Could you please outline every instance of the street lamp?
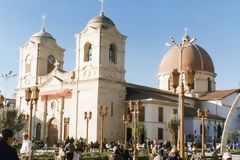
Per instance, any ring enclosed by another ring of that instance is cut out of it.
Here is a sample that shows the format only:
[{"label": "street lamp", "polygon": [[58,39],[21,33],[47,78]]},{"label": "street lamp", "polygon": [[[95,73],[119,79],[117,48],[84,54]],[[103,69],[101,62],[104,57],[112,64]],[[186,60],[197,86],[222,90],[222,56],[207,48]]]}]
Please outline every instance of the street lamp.
[{"label": "street lamp", "polygon": [[[182,43],[177,44],[175,41],[173,36],[170,36],[170,43],[166,43],[167,46],[170,47],[175,46],[180,50],[179,54],[180,54],[179,62],[179,66],[178,70],[176,69],[174,69],[171,75],[171,83],[175,93],[178,86],[179,88],[179,96],[180,122],[180,156],[183,160],[184,158],[184,87],[183,76],[184,72],[182,68],[182,57],[184,49],[190,46],[194,43],[196,39],[190,39],[190,38],[185,32],[185,34],[182,40]],[[192,88],[193,89],[194,84],[194,80],[195,72],[190,68],[185,71],[185,81],[189,88],[189,92]]]},{"label": "street lamp", "polygon": [[101,131],[100,146],[100,154],[102,154],[103,150],[103,121],[105,116],[106,118],[108,107],[106,106],[99,106],[98,110],[99,108],[99,113],[101,120]]},{"label": "street lamp", "polygon": [[88,127],[89,121],[92,117],[92,112],[85,112],[84,117],[85,121],[86,119],[87,124],[86,128],[87,126],[86,131],[86,142],[88,145]]},{"label": "street lamp", "polygon": [[25,98],[27,102],[27,106],[30,101],[30,109],[29,122],[29,126],[28,128],[29,136],[31,139],[32,133],[32,117],[33,101],[35,105],[35,107],[37,107],[37,103],[39,95],[39,89],[36,87],[31,88],[33,89],[27,88],[25,91]]},{"label": "street lamp", "polygon": [[4,99],[3,95],[0,95],[0,109],[3,108],[4,108],[3,101],[4,103]]},{"label": "street lamp", "polygon": [[124,144],[127,145],[127,127],[130,120],[130,116],[128,113],[127,115],[123,115],[124,129],[124,136],[125,134]]},{"label": "street lamp", "polygon": [[131,111],[133,119],[133,125],[132,123],[133,133],[134,131],[133,136],[133,150],[134,148],[133,155],[133,160],[137,160],[138,158],[137,142],[138,140],[137,130],[138,120],[138,116],[140,112],[140,110],[142,106],[141,102],[138,100],[134,101],[130,101],[129,104],[129,110]]},{"label": "street lamp", "polygon": [[10,79],[16,76],[17,76],[17,74],[13,74],[13,73],[10,69],[9,73],[3,74],[2,72],[1,74],[1,78],[3,78],[5,82],[5,92],[4,95],[6,99],[7,94],[6,96],[7,88],[7,83],[8,79]]},{"label": "street lamp", "polygon": [[70,118],[68,117],[64,117],[64,141],[69,135],[69,126]]},{"label": "street lamp", "polygon": [[202,128],[202,151],[201,155],[202,153],[202,158],[205,159],[204,149],[205,137],[205,124],[204,119],[209,117],[209,110],[208,109],[202,110],[198,109],[197,112],[199,118],[201,118]]},{"label": "street lamp", "polygon": [[27,123],[29,119],[29,115],[27,114],[23,114],[22,116],[22,120],[24,123],[24,130],[26,130],[26,123]]}]

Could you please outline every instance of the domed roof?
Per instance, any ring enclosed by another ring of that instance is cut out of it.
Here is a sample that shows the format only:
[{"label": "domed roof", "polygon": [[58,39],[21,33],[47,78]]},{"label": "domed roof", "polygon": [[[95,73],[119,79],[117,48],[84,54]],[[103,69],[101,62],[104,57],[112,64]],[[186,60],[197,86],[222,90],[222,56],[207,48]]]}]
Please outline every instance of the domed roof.
[{"label": "domed roof", "polygon": [[38,33],[33,34],[31,38],[39,37],[39,38],[43,37],[48,38],[55,40],[51,34],[47,32],[46,33],[44,26],[43,28],[42,26],[41,31],[37,32]]},{"label": "domed roof", "polygon": [[[189,46],[183,49],[182,58],[182,70],[185,71],[188,69],[191,69],[195,71],[207,71],[215,74],[214,65],[211,58],[207,52],[201,47],[193,43],[194,44],[189,44]],[[177,69],[179,68],[180,50],[177,46],[173,47],[165,54],[160,64],[159,70],[159,74],[171,73],[174,70],[172,69]]]},{"label": "domed roof", "polygon": [[108,29],[114,27],[115,27],[115,25],[112,20],[105,16],[103,12],[101,12],[100,15],[93,18],[88,22],[88,26],[94,27],[97,28],[102,27]]}]

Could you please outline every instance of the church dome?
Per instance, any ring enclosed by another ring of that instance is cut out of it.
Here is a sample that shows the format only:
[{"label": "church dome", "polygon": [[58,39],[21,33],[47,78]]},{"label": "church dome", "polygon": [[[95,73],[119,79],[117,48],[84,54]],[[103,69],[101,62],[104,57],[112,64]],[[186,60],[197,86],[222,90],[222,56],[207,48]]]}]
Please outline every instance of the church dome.
[{"label": "church dome", "polygon": [[[201,47],[199,45],[193,44],[188,44],[191,45],[183,49],[182,58],[182,70],[185,71],[188,69],[191,69],[195,71],[205,71],[213,73],[215,73],[214,66],[214,65],[211,58],[207,52]],[[180,49],[176,46],[169,49],[169,50],[165,55],[162,60],[160,64],[159,70],[159,74],[163,74],[170,73],[175,69],[179,69]]]},{"label": "church dome", "polygon": [[49,38],[55,40],[51,34],[47,32],[46,32],[44,27],[42,27],[41,31],[37,32],[38,33],[33,34],[31,38]]},{"label": "church dome", "polygon": [[103,12],[101,12],[100,15],[93,18],[88,22],[88,26],[95,27],[93,28],[98,28],[102,27],[108,29],[114,27],[115,27],[115,25],[112,20],[105,16]]}]

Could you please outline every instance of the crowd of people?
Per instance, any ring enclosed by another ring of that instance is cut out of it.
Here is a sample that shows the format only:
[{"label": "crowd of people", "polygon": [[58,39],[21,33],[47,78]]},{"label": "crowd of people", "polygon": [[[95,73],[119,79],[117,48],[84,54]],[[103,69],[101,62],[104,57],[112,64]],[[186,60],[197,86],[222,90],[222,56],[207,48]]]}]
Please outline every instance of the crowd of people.
[{"label": "crowd of people", "polygon": [[[14,134],[12,130],[8,129],[4,129],[1,131],[0,144],[0,159],[7,160],[16,160],[20,159],[29,160],[33,159],[33,154],[32,150],[33,146],[33,142],[29,138],[28,132],[23,132],[22,136],[23,140],[20,148],[17,153],[17,149],[18,143],[14,138]],[[56,160],[83,160],[82,152],[94,152],[99,151],[100,145],[97,141],[93,143],[91,141],[88,145],[85,139],[81,138],[78,140],[74,140],[74,138],[70,138],[68,137],[63,144],[57,145],[55,146],[58,151],[55,157]],[[180,160],[179,151],[175,145],[171,145],[170,141],[161,142],[163,141],[153,140],[147,139],[146,144],[141,145],[139,142],[136,146],[138,151],[142,150],[146,152],[150,160]],[[134,148],[132,148],[131,140],[129,144],[122,143],[119,141],[117,142],[104,140],[103,145],[103,149],[107,152],[111,152],[114,156],[113,160],[132,160]],[[186,145],[185,152],[186,150],[186,159],[195,159],[197,154],[197,149],[194,143],[188,146]],[[214,143],[208,147],[208,152],[216,152],[218,147]],[[41,149],[44,150],[48,149],[48,145],[47,140],[44,145]],[[228,154],[223,154],[223,157],[229,159],[231,153],[226,153]]]}]

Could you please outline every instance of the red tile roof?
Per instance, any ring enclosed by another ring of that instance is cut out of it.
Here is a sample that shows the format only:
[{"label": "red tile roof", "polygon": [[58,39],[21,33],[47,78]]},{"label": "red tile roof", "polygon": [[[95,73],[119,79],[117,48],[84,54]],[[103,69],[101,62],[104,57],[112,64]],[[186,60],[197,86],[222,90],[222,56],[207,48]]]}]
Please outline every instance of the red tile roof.
[{"label": "red tile roof", "polygon": [[240,89],[233,89],[229,90],[219,90],[207,93],[204,95],[198,98],[201,100],[209,100],[218,99],[222,99],[234,93],[240,93]]}]

